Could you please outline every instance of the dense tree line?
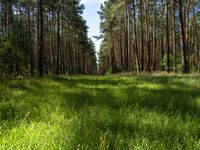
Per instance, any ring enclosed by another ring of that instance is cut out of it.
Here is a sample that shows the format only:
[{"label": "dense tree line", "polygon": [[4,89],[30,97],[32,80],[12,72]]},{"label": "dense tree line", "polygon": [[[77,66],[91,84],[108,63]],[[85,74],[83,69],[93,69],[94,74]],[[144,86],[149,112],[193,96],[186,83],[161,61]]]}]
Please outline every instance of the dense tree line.
[{"label": "dense tree line", "polygon": [[81,15],[84,9],[84,6],[80,4],[80,0],[0,0],[0,76],[35,75],[39,74],[42,76],[49,74],[63,75],[66,74],[92,74],[96,73],[97,69],[95,52],[95,48],[92,40],[88,38],[86,22]]},{"label": "dense tree line", "polygon": [[200,72],[200,0],[107,0],[101,7],[101,11],[99,12],[101,19],[101,29],[102,35],[99,37],[104,39],[103,40],[99,54],[100,72],[104,73],[110,70],[114,73],[124,71],[136,71],[139,73],[142,71],[149,71],[147,72],[156,71],[175,71],[173,72],[182,71],[183,73],[196,72]]}]

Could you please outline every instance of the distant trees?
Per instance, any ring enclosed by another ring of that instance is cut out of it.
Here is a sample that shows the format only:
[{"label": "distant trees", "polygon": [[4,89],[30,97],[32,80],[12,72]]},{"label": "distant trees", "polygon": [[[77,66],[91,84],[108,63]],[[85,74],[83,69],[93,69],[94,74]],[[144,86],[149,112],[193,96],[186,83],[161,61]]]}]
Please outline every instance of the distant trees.
[{"label": "distant trees", "polygon": [[83,12],[84,6],[79,4],[79,0],[61,0],[57,1],[53,0],[45,1],[47,0],[0,0],[0,76],[35,75],[39,74],[42,76],[49,74],[65,75],[66,74],[93,74],[97,72],[97,69],[95,49],[93,42],[88,38],[86,22],[81,15]]},{"label": "distant trees", "polygon": [[[165,70],[169,72],[172,71],[176,72],[181,71],[184,73],[199,71],[200,65],[200,54],[199,56],[200,40],[199,36],[200,28],[200,13],[199,9],[200,5],[200,1],[186,0],[123,0],[125,1],[117,0],[107,0],[101,7],[101,11],[99,12],[101,19],[101,29],[103,41],[101,47],[99,55],[101,73],[105,73],[111,69],[115,72],[128,71],[136,71],[140,74],[140,71],[163,71]],[[109,37],[113,37],[112,41],[115,41],[114,48],[111,49],[113,43],[109,41]],[[115,70],[110,66],[115,66]],[[113,56],[115,57],[113,62]]]}]

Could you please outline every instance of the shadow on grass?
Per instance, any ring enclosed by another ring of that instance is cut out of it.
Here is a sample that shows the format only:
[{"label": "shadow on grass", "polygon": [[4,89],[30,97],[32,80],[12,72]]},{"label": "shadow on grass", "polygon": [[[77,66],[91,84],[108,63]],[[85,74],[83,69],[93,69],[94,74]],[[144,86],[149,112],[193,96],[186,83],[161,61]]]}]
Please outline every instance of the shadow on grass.
[{"label": "shadow on grass", "polygon": [[0,121],[3,121],[15,119],[17,117],[16,114],[21,113],[16,107],[9,105],[1,105],[0,110]]},{"label": "shadow on grass", "polygon": [[[0,121],[5,121],[5,122],[9,121],[18,120],[18,123],[24,119],[29,113],[29,120],[34,120],[40,117],[39,107],[45,102],[41,99],[39,102],[36,98],[40,95],[42,99],[42,94],[44,97],[46,93],[45,93],[43,89],[42,82],[38,82],[35,80],[12,80],[10,81],[4,82],[0,81],[0,88],[2,85],[3,89],[0,93]],[[31,82],[26,82],[26,81],[30,81]]]},{"label": "shadow on grass", "polygon": [[[130,79],[128,78],[125,79],[117,77],[116,78],[112,77],[99,78],[89,77],[54,77],[50,79],[61,85],[65,88],[75,88],[69,91],[57,93],[61,98],[61,107],[65,110],[66,108],[74,110],[81,110],[86,107],[95,106],[102,106],[109,107],[116,110],[120,110],[122,108],[129,107],[140,106],[141,108],[154,109],[162,113],[167,113],[176,116],[177,112],[183,116],[191,115],[195,116],[199,116],[200,111],[199,107],[196,103],[196,99],[200,98],[200,87],[193,85],[189,85],[184,82],[180,82],[179,80],[173,80],[178,77],[138,77]],[[33,81],[28,89],[27,86],[20,83],[11,84],[12,86],[11,88],[28,91],[37,96],[39,93],[45,95],[43,88],[47,91],[53,87],[50,86],[44,87],[44,85],[39,82],[35,82]],[[14,113],[18,111],[13,108],[5,107],[4,109],[2,108],[1,114],[5,115],[10,110],[14,117]],[[161,86],[161,88],[157,88],[155,89],[144,86],[140,87],[140,85],[144,84],[149,84],[150,86],[153,84],[157,84]],[[30,105],[36,108],[40,106],[40,102],[30,101]],[[189,77],[184,77],[185,80],[189,79]],[[59,92],[56,89],[55,92]],[[45,101],[40,101],[43,103]]]},{"label": "shadow on grass", "polygon": [[[186,133],[181,130],[177,129],[175,122],[172,126],[158,127],[141,121],[142,115],[137,118],[139,120],[128,121],[126,114],[122,112],[126,110],[126,108],[130,110],[135,107],[144,108],[147,110],[151,110],[159,114],[167,114],[167,116],[176,118],[177,115],[181,115],[183,120],[184,121],[188,115],[199,118],[199,114],[200,112],[199,107],[196,103],[196,99],[200,98],[200,90],[199,86],[188,84],[185,80],[190,79],[184,76],[184,83],[175,77],[141,77],[131,78],[107,77],[103,78],[85,77],[65,77],[55,77],[51,79],[58,84],[47,84],[48,81],[43,84],[39,81],[31,83],[31,87],[26,88],[26,86],[22,85],[14,87],[14,89],[28,91],[28,93],[33,94],[33,98],[29,102],[29,109],[34,106],[38,113],[34,116],[40,115],[40,106],[48,104],[54,98],[60,100],[58,102],[64,113],[69,113],[68,109],[79,115],[77,121],[73,127],[74,137],[73,142],[75,147],[79,144],[88,142],[90,147],[97,147],[100,141],[107,140],[110,149],[115,149],[115,144],[121,143],[121,149],[127,146],[127,140],[132,140],[136,138],[146,139],[150,142],[163,142],[166,147],[170,149],[173,144],[179,143],[184,149],[185,139],[186,141],[185,135]],[[18,109],[13,105],[1,105],[0,108],[1,120],[11,120],[17,118],[17,114],[22,114],[22,118],[26,113],[27,109],[22,107],[28,106],[28,104],[25,104]],[[104,113],[109,116],[107,119],[98,119],[99,113],[105,109],[108,111]],[[36,97],[42,98],[55,91],[54,97],[50,97],[43,100],[38,99],[35,101]],[[93,107],[100,109],[93,114],[89,109]],[[118,135],[121,135],[123,141],[117,141]],[[35,114],[34,110],[30,110],[31,114]],[[50,106],[54,105],[54,101]],[[35,119],[31,115],[31,119]],[[60,88],[63,91],[59,91]],[[48,119],[48,115],[47,117],[44,119]],[[191,130],[187,130],[188,133]],[[200,135],[198,132],[196,135]]]},{"label": "shadow on grass", "polygon": [[[106,79],[107,80],[100,79],[78,78],[79,79],[61,78],[57,78],[53,80],[58,82],[67,87],[73,87],[79,89],[78,92],[74,91],[69,93],[64,93],[62,103],[62,107],[67,107],[78,110],[86,106],[104,105],[111,108],[116,109],[138,105],[138,106],[149,109],[156,109],[161,112],[165,112],[174,115],[178,112],[184,116],[191,115],[198,116],[200,112],[199,108],[196,104],[195,100],[200,97],[199,87],[189,85],[182,82],[172,80],[167,77],[144,78],[137,78],[131,82],[126,82],[126,80],[122,80]],[[144,86],[139,88],[138,84],[159,84],[162,88],[153,89]],[[98,88],[102,85],[109,85],[109,87],[104,87]],[[79,86],[81,83],[82,87]]]},{"label": "shadow on grass", "polygon": [[[151,149],[157,149],[160,143],[161,145],[168,149],[175,149],[179,148],[183,149],[192,148],[186,146],[191,146],[196,144],[194,140],[188,143],[187,139],[195,139],[194,135],[200,135],[199,130],[196,131],[189,136],[187,132],[191,132],[190,128],[185,131],[184,127],[176,128],[178,121],[171,124],[173,125],[165,126],[156,126],[155,124],[145,123],[139,117],[135,120],[127,122],[126,114],[117,113],[127,108],[130,109],[136,107],[143,108],[154,111],[159,114],[166,114],[170,117],[176,118],[177,115],[181,116],[182,121],[186,120],[188,116],[199,118],[200,111],[199,107],[196,103],[196,99],[200,98],[200,90],[198,86],[190,85],[175,78],[163,77],[151,77],[147,78],[141,77],[143,78],[136,78],[129,82],[120,79],[118,80],[106,78],[106,80],[100,79],[92,79],[84,78],[74,79],[64,78],[53,80],[69,88],[76,88],[79,90],[64,93],[63,96],[61,106],[63,109],[71,109],[83,113],[81,112],[87,111],[77,120],[80,122],[76,125],[74,125],[74,131],[75,135],[73,140],[75,149],[77,145],[83,145],[86,147],[98,147],[103,140],[107,141],[106,145],[110,147],[106,149],[129,149],[131,145],[127,146],[135,139],[139,139],[142,141],[136,141],[141,145],[144,139],[147,141],[147,145],[152,145]],[[105,107],[109,108],[107,111],[113,114],[106,120],[98,119],[98,114],[96,111],[93,116],[89,114],[93,112],[88,111],[91,107],[102,109]],[[151,85],[159,85],[160,88],[152,88]],[[138,86],[144,84],[149,86]],[[112,115],[122,115],[113,117]],[[120,141],[117,140],[120,135]]]},{"label": "shadow on grass", "polygon": [[[96,118],[88,117],[88,119],[80,121],[78,125],[76,125],[74,129],[75,134],[74,139],[73,138],[75,150],[77,145],[82,145],[91,147],[96,148],[104,142],[104,145],[106,145],[106,149],[133,149],[133,146],[136,146],[136,143],[132,143],[136,138],[136,142],[138,142],[141,146],[145,139],[148,144],[146,148],[151,149],[158,149],[158,144],[162,144],[163,148],[172,149],[176,146],[182,149],[185,149],[188,143],[187,142],[186,133],[179,129],[174,127],[174,123],[172,126],[167,126],[163,127],[159,126],[152,126],[152,124],[145,123],[140,120],[135,121],[131,122],[127,122],[122,117],[118,117],[118,120],[114,121],[107,122],[100,120],[101,121],[94,119]],[[194,141],[191,141],[190,145],[195,144]],[[148,147],[153,146],[155,147]]]}]

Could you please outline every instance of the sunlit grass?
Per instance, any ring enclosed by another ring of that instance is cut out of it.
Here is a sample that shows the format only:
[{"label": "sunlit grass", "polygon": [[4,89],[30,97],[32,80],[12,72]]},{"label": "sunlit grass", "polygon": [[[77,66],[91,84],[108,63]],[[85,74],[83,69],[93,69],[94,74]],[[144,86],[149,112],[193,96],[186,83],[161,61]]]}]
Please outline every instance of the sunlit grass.
[{"label": "sunlit grass", "polygon": [[149,76],[131,77],[109,76],[98,77],[92,76],[85,76],[81,77],[59,77],[39,79],[28,79],[9,81],[0,81],[0,149],[25,149],[48,149],[100,149],[98,150],[108,149],[200,149],[200,77],[196,76]]}]

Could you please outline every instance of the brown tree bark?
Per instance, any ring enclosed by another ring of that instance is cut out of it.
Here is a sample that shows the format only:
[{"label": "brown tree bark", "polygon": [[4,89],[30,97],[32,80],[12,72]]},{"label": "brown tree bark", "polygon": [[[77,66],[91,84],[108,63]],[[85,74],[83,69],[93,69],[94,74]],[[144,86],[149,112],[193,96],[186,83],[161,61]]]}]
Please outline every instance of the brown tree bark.
[{"label": "brown tree bark", "polygon": [[141,36],[140,42],[141,54],[141,71],[144,71],[144,40],[143,42],[144,38],[143,35],[144,37],[143,23],[143,2],[142,1],[144,0],[140,0],[140,24],[141,32],[140,36]]},{"label": "brown tree bark", "polygon": [[182,55],[182,69],[183,73],[189,73],[188,67],[187,54],[187,48],[185,29],[183,14],[183,9],[182,0],[178,0],[179,8],[179,14],[180,24],[181,28],[180,26],[181,34],[181,47],[183,52]]},{"label": "brown tree bark", "polygon": [[43,0],[37,0],[40,1],[39,6],[40,22],[39,21],[40,27],[40,42],[39,57],[39,72],[40,76],[42,76],[43,78],[44,74],[44,38],[43,23]]},{"label": "brown tree bark", "polygon": [[168,0],[166,0],[166,7],[165,5],[166,9],[165,7],[166,11],[165,13],[166,19],[166,37],[167,49],[166,54],[167,52],[167,72],[170,72],[170,50],[169,35],[169,11],[168,13],[169,5],[168,7],[169,3],[168,5]]},{"label": "brown tree bark", "polygon": [[60,11],[58,7],[57,10],[57,75],[60,75]]},{"label": "brown tree bark", "polygon": [[151,52],[150,47],[149,32],[149,21],[148,17],[149,7],[149,0],[146,0],[145,5],[145,15],[146,29],[146,42],[147,56],[147,71],[150,72],[151,72]]},{"label": "brown tree bark", "polygon": [[129,71],[129,50],[130,52],[129,47],[129,5],[128,0],[125,0],[125,68],[124,66],[125,71]]},{"label": "brown tree bark", "polygon": [[135,37],[134,41],[135,39],[134,44],[135,42],[134,46],[135,44],[134,50],[135,48],[136,60],[137,74],[140,74],[140,69],[139,58],[138,47],[137,40],[137,36],[136,21],[136,9],[135,4],[136,6],[135,1],[136,0],[133,0],[133,14],[134,28],[134,39]]},{"label": "brown tree bark", "polygon": [[172,21],[172,32],[173,36],[172,34],[173,42],[172,41],[173,45],[173,71],[176,72],[177,72],[176,65],[176,18],[175,17],[176,13],[175,15],[176,4],[174,0],[172,0],[172,16],[173,14]]}]

